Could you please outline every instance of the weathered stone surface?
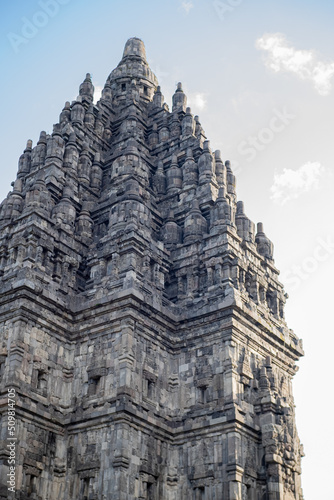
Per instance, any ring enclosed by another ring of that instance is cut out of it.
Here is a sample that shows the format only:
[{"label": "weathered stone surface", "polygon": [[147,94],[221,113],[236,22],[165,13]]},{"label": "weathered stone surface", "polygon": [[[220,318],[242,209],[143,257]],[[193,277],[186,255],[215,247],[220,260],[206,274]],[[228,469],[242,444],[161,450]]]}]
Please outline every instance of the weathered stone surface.
[{"label": "weathered stone surface", "polygon": [[[257,229],[245,214],[243,203],[236,200],[235,181],[230,162],[223,162],[219,151],[212,152],[198,118],[192,115],[180,83],[176,89],[171,113],[165,103],[156,78],[147,64],[143,42],[135,38],[127,42],[121,62],[109,76],[98,104],[93,104],[93,86],[89,73],[80,87],[78,99],[71,104],[67,102],[50,137],[43,132],[34,149],[30,140],[20,159],[17,180],[1,207],[0,273],[1,285],[0,334],[1,395],[13,386],[17,394],[16,498],[48,500],[89,499],[132,500],[136,499],[275,500],[301,500],[300,473],[301,448],[295,426],[291,380],[296,370],[295,362],[303,353],[301,343],[286,324],[283,313],[286,297],[273,260],[273,246],[259,223]],[[4,398],[1,407],[1,498],[7,498],[6,477],[8,469],[6,402]]]}]

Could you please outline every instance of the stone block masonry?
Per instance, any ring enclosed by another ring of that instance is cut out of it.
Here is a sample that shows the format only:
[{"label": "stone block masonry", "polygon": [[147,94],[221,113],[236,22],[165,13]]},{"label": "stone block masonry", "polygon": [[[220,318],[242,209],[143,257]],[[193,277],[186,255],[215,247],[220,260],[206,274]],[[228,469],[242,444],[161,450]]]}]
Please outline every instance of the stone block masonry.
[{"label": "stone block masonry", "polygon": [[[0,499],[70,500],[303,500],[300,481],[302,448],[296,432],[291,382],[296,369],[295,363],[303,353],[301,342],[287,326],[283,315],[286,296],[273,260],[273,246],[260,223],[256,226],[246,215],[243,203],[236,200],[235,179],[230,162],[222,160],[219,151],[212,152],[198,117],[192,115],[180,83],[177,87],[170,112],[156,78],[148,66],[143,41],[132,37],[126,44],[121,62],[109,75],[98,103],[93,105],[94,88],[89,73],[80,87],[77,100],[66,103],[51,136],[42,131],[36,146],[29,141],[19,161],[17,177],[12,190],[0,206],[0,331],[1,445]],[[5,400],[9,388],[15,389],[16,434],[15,492],[8,492],[7,410]]]}]

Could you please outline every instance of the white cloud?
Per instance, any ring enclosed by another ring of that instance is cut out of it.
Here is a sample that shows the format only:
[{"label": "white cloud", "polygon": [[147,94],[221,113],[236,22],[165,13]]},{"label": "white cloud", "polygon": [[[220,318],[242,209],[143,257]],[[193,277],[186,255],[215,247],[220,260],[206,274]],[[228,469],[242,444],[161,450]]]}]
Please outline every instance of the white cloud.
[{"label": "white cloud", "polygon": [[192,2],[193,1],[182,1],[181,7],[186,13],[188,15],[190,11],[194,6]]},{"label": "white cloud", "polygon": [[295,170],[283,168],[283,173],[274,175],[274,182],[271,188],[271,199],[278,204],[283,205],[288,201],[298,198],[303,193],[311,191],[319,188],[319,181],[321,176],[325,173],[326,169],[318,162],[308,162]]},{"label": "white cloud", "polygon": [[94,89],[94,94],[93,101],[95,105],[101,97],[101,95],[103,88],[102,86],[96,85]]},{"label": "white cloud", "polygon": [[313,50],[298,50],[289,44],[284,34],[277,33],[275,34],[265,34],[256,41],[256,49],[267,51],[267,57],[265,64],[275,72],[285,71],[293,73],[302,79],[311,81],[319,94],[324,96],[329,94],[332,88],[332,79],[334,75],[334,62],[326,62],[319,59],[319,55]]},{"label": "white cloud", "polygon": [[189,105],[190,107],[190,105],[194,107],[195,111],[200,110],[200,111],[206,108],[207,100],[206,98],[207,94],[201,93],[195,93],[187,95],[188,106]]}]

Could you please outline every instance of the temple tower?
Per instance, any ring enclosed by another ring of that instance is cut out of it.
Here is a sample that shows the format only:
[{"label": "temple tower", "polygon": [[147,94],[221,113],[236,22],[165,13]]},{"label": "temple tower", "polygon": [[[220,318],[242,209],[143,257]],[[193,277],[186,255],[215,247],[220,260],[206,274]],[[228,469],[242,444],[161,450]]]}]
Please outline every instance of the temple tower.
[{"label": "temple tower", "polygon": [[[169,111],[157,80],[147,64],[144,43],[133,37],[126,44],[121,62],[109,75],[97,105],[93,102],[94,88],[89,73],[80,86],[77,100],[66,103],[50,136],[43,131],[35,147],[29,140],[19,161],[17,179],[0,208],[0,329],[1,447],[0,498],[51,500],[302,500],[300,481],[302,448],[296,432],[291,382],[296,370],[295,362],[303,355],[302,344],[284,321],[285,294],[273,258],[273,246],[260,222],[256,227],[246,215],[243,203],[236,198],[235,179],[230,162],[222,160],[220,151],[213,151],[198,118],[193,116],[179,82]],[[8,493],[8,418],[6,399],[9,388],[16,391],[16,493]]]}]

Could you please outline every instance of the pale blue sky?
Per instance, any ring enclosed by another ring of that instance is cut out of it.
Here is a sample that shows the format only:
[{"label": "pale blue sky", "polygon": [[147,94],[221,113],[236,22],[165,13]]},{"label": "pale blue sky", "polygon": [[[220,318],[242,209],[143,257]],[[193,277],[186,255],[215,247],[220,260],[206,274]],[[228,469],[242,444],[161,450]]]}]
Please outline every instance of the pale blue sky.
[{"label": "pale blue sky", "polygon": [[178,81],[182,81],[193,111],[198,115],[213,149],[221,149],[223,159],[230,159],[236,170],[238,199],[244,201],[247,215],[255,222],[262,221],[267,235],[274,241],[276,262],[290,296],[286,310],[289,325],[303,341],[306,353],[294,382],[298,428],[306,453],[303,463],[303,484],[305,499],[331,498],[332,490],[326,479],[330,477],[334,439],[331,427],[332,355],[334,346],[331,313],[333,294],[330,279],[334,270],[333,188],[333,108],[334,60],[333,25],[334,3],[329,1],[243,0],[209,1],[205,0],[163,1],[52,0],[54,11],[43,15],[43,7],[49,2],[14,0],[2,6],[0,25],[2,73],[1,78],[2,111],[0,142],[2,155],[0,197],[5,197],[16,174],[17,162],[28,138],[37,141],[40,130],[51,131],[66,100],[74,100],[86,72],[91,72],[95,87],[103,86],[108,75],[121,59],[124,44],[129,37],[138,36],[144,40],[149,63],[157,75],[168,105]]}]

